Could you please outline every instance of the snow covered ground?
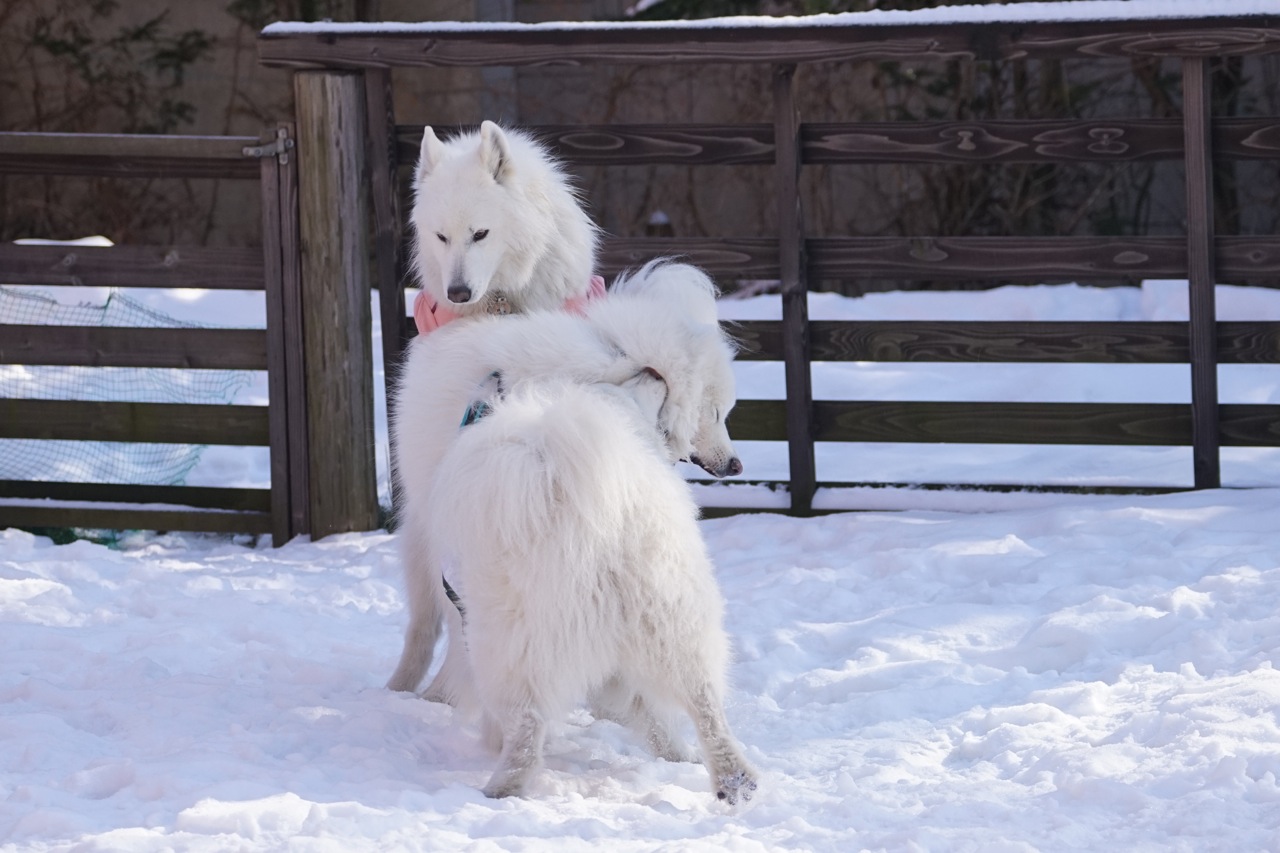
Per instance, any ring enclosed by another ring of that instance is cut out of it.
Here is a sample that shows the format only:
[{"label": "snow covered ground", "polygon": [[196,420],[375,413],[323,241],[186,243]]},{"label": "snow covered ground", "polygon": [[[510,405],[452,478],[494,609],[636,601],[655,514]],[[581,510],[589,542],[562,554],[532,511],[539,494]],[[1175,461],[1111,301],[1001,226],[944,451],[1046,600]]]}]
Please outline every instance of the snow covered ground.
[{"label": "snow covered ground", "polygon": [[[809,520],[755,514],[702,522],[725,596],[736,657],[728,718],[766,781],[752,804],[736,812],[717,805],[701,765],[659,762],[618,726],[577,713],[549,740],[546,764],[527,799],[491,802],[477,791],[494,765],[471,723],[444,707],[382,689],[397,659],[405,619],[394,537],[379,531],[277,547],[211,536],[138,536],[113,549],[83,541],[63,546],[11,529],[0,540],[0,851],[297,850],[301,851],[516,850],[1254,851],[1280,850],[1280,524],[1280,464],[1266,455],[1239,463],[1236,477],[1264,488],[1143,497],[1049,497],[992,511],[981,496],[950,495],[951,508],[833,515]],[[1185,306],[1178,284],[1140,289],[1012,288],[985,294],[890,294],[858,300],[815,299],[813,316],[981,316],[986,319],[1171,319]],[[978,372],[853,365],[820,379],[843,393],[885,399],[944,387],[949,399],[998,399],[996,393],[1109,399],[1139,389],[1157,399],[1185,399],[1186,370],[1118,377],[1104,368],[1048,382],[985,366]],[[1276,293],[1222,289],[1223,319],[1280,317]],[[1224,377],[1224,398],[1280,401],[1274,368]],[[1053,448],[1008,462],[1020,477],[1073,476]],[[972,449],[940,449],[924,467],[945,473],[972,467]],[[770,396],[773,380],[745,364],[741,396]],[[895,449],[863,446],[857,464],[887,467]],[[775,310],[764,300],[726,306],[738,317]],[[1171,479],[1190,477],[1177,458],[1151,464]],[[1133,465],[1095,449],[1099,471]],[[226,476],[256,476],[252,464],[222,468]]]}]

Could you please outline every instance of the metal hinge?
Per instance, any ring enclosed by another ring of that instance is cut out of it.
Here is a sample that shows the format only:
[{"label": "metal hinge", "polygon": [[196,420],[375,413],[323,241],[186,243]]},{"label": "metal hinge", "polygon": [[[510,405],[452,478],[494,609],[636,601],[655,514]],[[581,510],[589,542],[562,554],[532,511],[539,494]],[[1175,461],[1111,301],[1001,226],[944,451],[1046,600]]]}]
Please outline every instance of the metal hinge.
[{"label": "metal hinge", "polygon": [[259,158],[273,156],[277,157],[281,164],[288,164],[288,151],[294,147],[295,141],[288,136],[287,128],[278,128],[276,132],[276,139],[269,144],[253,146],[245,146],[242,150],[243,156]]}]

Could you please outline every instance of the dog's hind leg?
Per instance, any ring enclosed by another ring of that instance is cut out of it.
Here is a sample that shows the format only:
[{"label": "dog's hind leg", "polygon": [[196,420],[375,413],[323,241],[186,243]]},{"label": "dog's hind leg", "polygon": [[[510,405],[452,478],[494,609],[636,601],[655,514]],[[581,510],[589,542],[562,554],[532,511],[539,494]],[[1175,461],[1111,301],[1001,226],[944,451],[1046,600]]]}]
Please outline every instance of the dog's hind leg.
[{"label": "dog's hind leg", "polygon": [[458,707],[470,707],[474,702],[474,688],[465,646],[463,619],[456,607],[450,603],[446,607],[444,617],[447,624],[448,641],[442,666],[422,695],[425,699]]},{"label": "dog's hind leg", "polygon": [[686,708],[694,722],[703,753],[704,762],[710,774],[712,785],[717,798],[731,805],[750,800],[758,785],[758,775],[746,761],[733,738],[723,711],[723,705],[717,693],[707,681],[693,687],[686,699]]},{"label": "dog's hind leg", "polygon": [[399,664],[387,684],[388,689],[406,692],[415,691],[431,665],[435,645],[440,635],[443,613],[437,588],[442,587],[442,577],[421,534],[410,523],[402,534],[402,558],[404,563],[407,599],[410,619]]}]

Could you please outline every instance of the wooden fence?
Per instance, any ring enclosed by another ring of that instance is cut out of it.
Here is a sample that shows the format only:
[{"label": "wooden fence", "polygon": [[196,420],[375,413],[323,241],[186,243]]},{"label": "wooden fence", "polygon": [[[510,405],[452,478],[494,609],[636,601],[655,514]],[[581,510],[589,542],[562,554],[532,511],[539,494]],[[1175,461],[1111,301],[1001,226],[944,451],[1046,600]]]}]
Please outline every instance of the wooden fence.
[{"label": "wooden fence", "polygon": [[[1280,14],[1191,15],[1140,20],[1052,20],[1040,20],[1008,6],[1005,20],[972,21],[940,10],[878,18],[868,15],[743,27],[697,22],[633,25],[272,25],[258,43],[265,64],[294,68],[296,80],[345,79],[356,99],[341,108],[297,90],[299,120],[317,121],[348,137],[328,144],[352,146],[368,133],[378,262],[374,285],[380,290],[387,364],[393,364],[412,331],[404,319],[402,225],[396,180],[417,155],[420,128],[397,126],[390,108],[391,67],[752,63],[772,65],[773,122],[765,125],[581,125],[534,128],[570,163],[599,165],[756,163],[775,172],[778,234],[766,239],[618,239],[606,241],[602,261],[606,274],[659,255],[683,254],[721,279],[780,279],[783,309],[781,323],[744,323],[750,357],[785,363],[786,401],[740,401],[730,423],[734,438],[788,442],[791,511],[810,512],[817,481],[814,441],[1152,445],[1190,445],[1195,488],[1220,485],[1219,446],[1280,446],[1280,406],[1218,404],[1218,363],[1280,363],[1280,323],[1218,323],[1214,303],[1214,279],[1280,282],[1280,238],[1218,235],[1213,224],[1213,159],[1280,158],[1280,118],[1215,120],[1210,111],[1209,78],[1212,59],[1280,52]],[[1184,162],[1187,230],[1185,237],[812,237],[806,232],[799,190],[802,169],[815,164],[934,163],[1118,162],[1172,158]],[[798,114],[794,81],[797,64],[846,60],[915,62],[1168,56],[1180,61],[1184,112],[1181,120],[1126,119],[1087,121],[1052,115],[1028,120],[876,123],[804,123]],[[806,296],[809,280],[875,278],[1051,281],[1154,278],[1190,280],[1190,323],[809,322]],[[810,361],[1004,362],[1187,363],[1190,367],[1191,404],[856,402],[813,400],[810,373]],[[343,120],[364,117],[367,129]],[[302,194],[311,179],[303,166]]]},{"label": "wooden fence", "polygon": [[140,328],[0,324],[0,364],[268,371],[269,406],[258,406],[16,399],[0,399],[0,438],[81,440],[270,447],[271,488],[253,489],[16,480],[0,480],[0,526],[181,530],[270,533],[277,544],[310,529],[304,389],[302,374],[295,161],[291,128],[283,125],[272,138],[93,135],[0,132],[0,173],[31,175],[79,175],[128,178],[171,177],[255,180],[261,184],[263,247],[250,249],[173,246],[116,246],[0,245],[0,285],[234,289],[265,291],[268,329]]}]

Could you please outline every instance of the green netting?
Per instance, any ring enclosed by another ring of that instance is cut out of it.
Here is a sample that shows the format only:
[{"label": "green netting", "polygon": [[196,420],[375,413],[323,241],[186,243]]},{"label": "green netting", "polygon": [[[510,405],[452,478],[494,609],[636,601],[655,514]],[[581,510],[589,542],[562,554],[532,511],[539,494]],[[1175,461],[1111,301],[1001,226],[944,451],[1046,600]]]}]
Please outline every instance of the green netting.
[{"label": "green netting", "polygon": [[[252,379],[250,371],[0,365],[0,398],[62,400],[229,404]],[[14,439],[0,441],[0,479],[42,480],[164,485],[181,485],[206,446],[139,443]],[[176,319],[148,307],[118,291],[110,290],[104,304],[63,304],[45,293],[0,286],[0,324],[102,326],[141,328],[191,328],[208,326]]]}]

